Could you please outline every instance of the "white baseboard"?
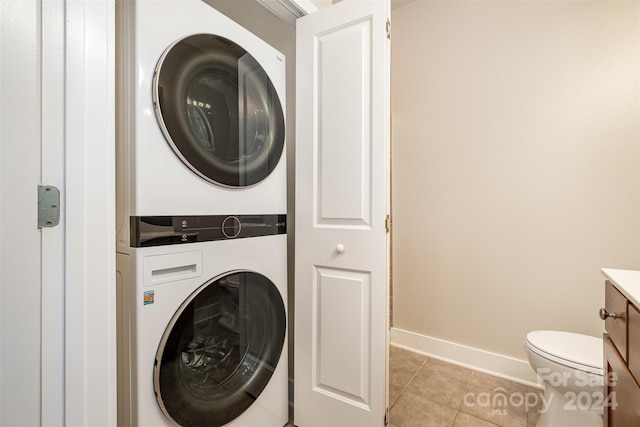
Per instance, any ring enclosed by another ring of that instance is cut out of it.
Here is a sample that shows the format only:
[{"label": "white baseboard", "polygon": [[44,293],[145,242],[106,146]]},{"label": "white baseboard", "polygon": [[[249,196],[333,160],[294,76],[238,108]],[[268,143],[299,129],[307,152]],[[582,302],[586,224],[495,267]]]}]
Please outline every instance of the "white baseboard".
[{"label": "white baseboard", "polygon": [[516,382],[522,384],[538,388],[542,387],[538,382],[537,377],[527,361],[443,340],[396,328],[391,328],[390,340],[392,345],[415,352],[437,359]]}]

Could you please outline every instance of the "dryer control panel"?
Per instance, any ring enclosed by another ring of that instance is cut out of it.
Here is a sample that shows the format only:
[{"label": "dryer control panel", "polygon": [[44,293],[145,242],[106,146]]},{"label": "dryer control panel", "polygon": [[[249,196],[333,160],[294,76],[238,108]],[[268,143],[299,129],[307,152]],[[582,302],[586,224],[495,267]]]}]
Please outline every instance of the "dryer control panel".
[{"label": "dryer control panel", "polygon": [[281,234],[286,234],[286,215],[210,215],[208,216],[152,216],[130,217],[130,224],[131,236],[130,241],[132,247],[146,247],[210,241],[263,236]]}]

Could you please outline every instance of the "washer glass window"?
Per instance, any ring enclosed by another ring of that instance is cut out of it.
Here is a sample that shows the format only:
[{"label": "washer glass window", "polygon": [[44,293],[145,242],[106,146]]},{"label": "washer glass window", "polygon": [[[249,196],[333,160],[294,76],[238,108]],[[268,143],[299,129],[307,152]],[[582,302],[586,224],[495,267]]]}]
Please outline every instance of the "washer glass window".
[{"label": "washer glass window", "polygon": [[154,385],[159,405],[166,416],[181,426],[221,426],[240,416],[258,397],[268,383],[276,367],[284,345],[286,323],[284,303],[275,285],[267,278],[254,272],[242,271],[231,273],[203,285],[188,298],[174,315],[163,336],[158,349],[154,371]]},{"label": "washer glass window", "polygon": [[238,45],[223,37],[209,34],[197,34],[178,41],[164,53],[157,66],[154,78],[154,106],[160,126],[167,140],[177,155],[191,170],[208,181],[231,187],[252,186],[267,177],[276,166],[282,154],[285,136],[283,111],[278,95],[269,77],[254,57]]}]

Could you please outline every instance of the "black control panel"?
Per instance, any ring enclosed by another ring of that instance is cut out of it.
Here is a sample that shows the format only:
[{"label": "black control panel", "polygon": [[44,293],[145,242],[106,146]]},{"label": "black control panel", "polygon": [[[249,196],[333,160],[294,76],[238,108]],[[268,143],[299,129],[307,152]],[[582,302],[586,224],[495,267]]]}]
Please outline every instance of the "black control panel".
[{"label": "black control panel", "polygon": [[242,238],[282,234],[286,234],[286,215],[213,215],[209,216],[152,216],[130,217],[130,247],[146,247]]}]

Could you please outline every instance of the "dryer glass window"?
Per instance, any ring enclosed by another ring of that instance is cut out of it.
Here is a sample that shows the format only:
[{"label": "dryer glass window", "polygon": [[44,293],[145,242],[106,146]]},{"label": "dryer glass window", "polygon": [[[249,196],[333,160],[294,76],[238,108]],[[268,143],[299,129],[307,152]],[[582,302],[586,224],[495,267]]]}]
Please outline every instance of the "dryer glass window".
[{"label": "dryer glass window", "polygon": [[284,345],[286,323],[284,303],[275,285],[267,278],[254,272],[243,271],[232,273],[204,285],[194,292],[175,314],[164,334],[158,350],[154,372],[154,384],[159,404],[165,415],[181,426],[221,426],[240,416],[258,397],[268,383],[276,367]]},{"label": "dryer glass window", "polygon": [[198,34],[180,40],[166,51],[158,64],[154,78],[154,105],[160,126],[167,140],[180,159],[193,171],[206,180],[226,186],[237,187],[250,186],[266,178],[277,165],[283,150],[285,133],[282,107],[275,89],[267,74],[255,58],[241,47],[226,38],[209,34]]}]

